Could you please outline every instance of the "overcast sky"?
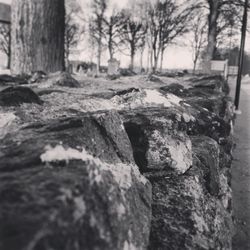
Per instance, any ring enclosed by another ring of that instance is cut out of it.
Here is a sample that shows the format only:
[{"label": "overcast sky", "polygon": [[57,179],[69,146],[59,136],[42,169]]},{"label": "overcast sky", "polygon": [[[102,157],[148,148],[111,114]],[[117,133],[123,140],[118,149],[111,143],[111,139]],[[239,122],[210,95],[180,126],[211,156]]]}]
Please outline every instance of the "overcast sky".
[{"label": "overcast sky", "polygon": [[[170,46],[166,51],[166,52],[164,60],[164,67],[171,68],[192,68],[192,56],[191,51],[189,48],[177,46]],[[127,0],[111,0],[111,1],[119,6],[123,7],[126,6]],[[121,57],[123,58],[118,58],[124,66],[129,63],[129,58],[127,58]],[[250,37],[248,34],[246,44],[246,50],[250,51]],[[92,0],[77,0],[81,5],[85,5],[83,3],[89,2]],[[11,0],[0,0],[0,2],[7,3],[11,3]]]}]

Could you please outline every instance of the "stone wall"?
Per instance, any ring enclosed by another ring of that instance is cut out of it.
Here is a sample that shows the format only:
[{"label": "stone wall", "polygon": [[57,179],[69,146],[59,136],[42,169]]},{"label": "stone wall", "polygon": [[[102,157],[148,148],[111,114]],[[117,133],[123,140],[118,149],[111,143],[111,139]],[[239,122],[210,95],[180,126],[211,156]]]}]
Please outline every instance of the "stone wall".
[{"label": "stone wall", "polygon": [[55,250],[104,249],[110,250],[159,249],[231,249],[232,215],[230,179],[231,153],[233,145],[232,136],[232,104],[227,96],[228,86],[221,77],[180,78],[178,83],[166,84],[164,78],[155,78],[159,85],[142,88],[137,86],[98,93],[86,94],[83,90],[87,83],[81,82],[72,86],[67,84],[68,76],[64,87],[62,76],[58,86],[54,76],[35,83],[17,86],[18,79],[9,79],[8,86],[15,82],[15,87],[5,88],[0,94],[0,249],[9,250],[20,250],[51,249]]}]

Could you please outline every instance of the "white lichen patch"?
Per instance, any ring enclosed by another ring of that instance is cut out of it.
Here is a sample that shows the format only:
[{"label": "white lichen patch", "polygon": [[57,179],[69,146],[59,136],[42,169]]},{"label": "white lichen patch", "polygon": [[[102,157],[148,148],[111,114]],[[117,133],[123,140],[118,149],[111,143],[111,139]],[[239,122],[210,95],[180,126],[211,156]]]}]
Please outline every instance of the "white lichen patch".
[{"label": "white lichen patch", "polygon": [[203,196],[203,192],[200,182],[198,184],[197,181],[195,178],[184,179],[185,185],[188,189],[187,190],[188,195],[194,198],[194,202],[198,205],[196,206],[200,206],[200,204],[199,202],[202,196]]},{"label": "white lichen patch", "polygon": [[174,139],[171,141],[169,141],[169,146],[168,144],[170,155],[174,162],[171,167],[174,169],[179,173],[185,173],[192,165],[192,145],[191,140],[187,137],[186,136],[185,141],[175,141]]},{"label": "white lichen patch", "polygon": [[124,243],[123,250],[139,250],[135,245],[130,242],[126,241]]},{"label": "white lichen patch", "polygon": [[11,126],[13,123],[17,118],[12,112],[8,112],[4,113],[0,113],[0,139],[4,137],[9,131],[11,128]]},{"label": "white lichen patch", "polygon": [[144,99],[145,103],[149,104],[153,104],[162,105],[165,107],[170,107],[174,105],[179,105],[182,100],[182,99],[172,94],[167,94],[166,96],[162,95],[159,91],[150,89],[145,89],[146,96]]},{"label": "white lichen patch", "polygon": [[220,190],[221,200],[224,208],[227,209],[228,209],[230,205],[230,201],[232,200],[232,191],[229,185],[228,184],[228,179],[225,174],[221,173],[219,177],[220,179]]},{"label": "white lichen patch", "polygon": [[130,108],[134,108],[144,106],[157,106],[170,107],[175,105],[179,105],[182,100],[182,99],[170,93],[165,95],[161,94],[158,90],[152,89],[141,89],[138,91],[134,91],[126,94],[122,96],[114,96],[111,100],[116,106],[117,109]]},{"label": "white lichen patch", "polygon": [[60,188],[60,192],[62,193],[57,199],[65,204],[67,204],[69,200],[73,205],[74,203],[74,208],[73,215],[74,221],[78,221],[80,219],[85,215],[86,211],[86,206],[84,201],[82,197],[78,196],[79,197],[74,197],[73,193],[71,189],[63,188],[64,187]]},{"label": "white lichen patch", "polygon": [[182,115],[185,122],[188,123],[191,121],[193,122],[197,120],[193,117],[193,116],[186,113],[183,113]]},{"label": "white lichen patch", "polygon": [[86,211],[86,206],[84,200],[83,201],[82,197],[76,197],[72,200],[74,201],[75,209],[73,215],[75,221],[77,221],[83,217],[85,215]]},{"label": "white lichen patch", "polygon": [[111,101],[99,98],[92,98],[94,99],[80,100],[79,101],[69,105],[68,108],[81,111],[84,112],[96,111],[103,110],[112,110],[116,109],[116,106]]},{"label": "white lichen patch", "polygon": [[101,165],[102,163],[99,158],[95,158],[91,155],[83,148],[82,147],[82,151],[79,151],[75,149],[69,148],[65,149],[62,145],[58,145],[54,147],[54,148],[49,145],[45,147],[45,153],[43,153],[40,157],[41,161],[46,163],[47,161],[48,163],[51,162],[64,161],[67,163],[71,160],[81,160],[87,162],[93,163],[97,165]]},{"label": "white lichen patch", "polygon": [[137,166],[129,164],[118,163],[116,164],[109,164],[104,162],[98,158],[94,157],[85,150],[83,147],[81,151],[71,148],[64,148],[63,145],[58,145],[53,148],[49,145],[45,147],[45,151],[40,157],[41,161],[45,163],[57,162],[64,161],[68,164],[70,160],[80,160],[89,164],[87,165],[94,165],[100,168],[97,169],[90,169],[89,172],[91,179],[98,183],[102,182],[102,177],[103,171],[108,171],[112,173],[114,180],[118,183],[121,188],[125,189],[129,189],[133,184],[132,176],[134,176],[138,181],[144,185],[148,182],[140,173]]},{"label": "white lichen patch", "polygon": [[191,141],[188,137],[181,133],[178,134],[178,136],[167,135],[164,131],[164,134],[157,130],[153,131],[153,132],[149,141],[149,149],[147,153],[148,160],[150,165],[155,166],[153,165],[159,166],[160,164],[163,168],[165,164],[167,165],[181,174],[186,172],[191,166],[193,161],[192,158],[192,145]]},{"label": "white lichen patch", "polygon": [[192,215],[193,219],[195,222],[195,226],[201,233],[208,232],[209,230],[208,226],[204,219],[205,218],[199,215],[195,212],[193,212]]},{"label": "white lichen patch", "polygon": [[125,207],[122,203],[117,206],[117,212],[119,220],[123,215],[127,214],[126,213],[126,208]]}]

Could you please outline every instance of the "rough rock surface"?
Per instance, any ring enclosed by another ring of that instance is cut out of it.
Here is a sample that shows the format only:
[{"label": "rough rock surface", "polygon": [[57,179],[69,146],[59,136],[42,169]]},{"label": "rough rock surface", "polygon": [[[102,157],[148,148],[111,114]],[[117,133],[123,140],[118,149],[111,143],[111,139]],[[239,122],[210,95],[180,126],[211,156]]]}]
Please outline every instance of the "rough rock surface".
[{"label": "rough rock surface", "polygon": [[42,84],[50,86],[60,86],[65,87],[76,88],[80,87],[80,85],[78,81],[71,76],[72,75],[66,72],[57,72],[50,75],[41,82],[40,81],[41,86]]},{"label": "rough rock surface", "polygon": [[185,122],[183,117],[177,113],[178,111],[154,108],[143,109],[136,109],[132,111],[119,111],[124,121],[124,125],[130,139],[134,152],[134,158],[137,164],[140,168],[142,172],[147,172],[157,170],[168,170],[172,169],[178,173],[184,173],[192,166],[192,147],[190,138],[187,135],[182,126]]},{"label": "rough rock surface", "polygon": [[232,105],[226,94],[228,90],[226,83],[221,77],[195,77],[134,76],[121,78],[111,81],[104,79],[77,78],[79,84],[77,89],[56,84],[57,76],[49,76],[26,86],[36,91],[43,104],[22,101],[16,105],[0,106],[0,249],[22,250],[41,249],[69,250],[88,249],[172,249],[230,249],[232,228],[230,174],[232,143]]},{"label": "rough rock surface", "polygon": [[35,92],[34,94],[34,91],[27,87],[18,86],[16,87],[10,87],[3,89],[5,90],[0,91],[0,106],[17,106],[23,103],[31,103],[42,104],[42,102]]},{"label": "rough rock surface", "polygon": [[6,137],[1,141],[0,194],[0,249],[91,249],[145,249],[148,244],[148,239],[151,216],[151,185],[139,172],[137,166],[133,163],[132,150],[120,119],[115,113],[102,113],[93,115],[84,115],[80,117],[49,121],[45,124],[41,123],[31,124],[23,127],[11,136]]}]

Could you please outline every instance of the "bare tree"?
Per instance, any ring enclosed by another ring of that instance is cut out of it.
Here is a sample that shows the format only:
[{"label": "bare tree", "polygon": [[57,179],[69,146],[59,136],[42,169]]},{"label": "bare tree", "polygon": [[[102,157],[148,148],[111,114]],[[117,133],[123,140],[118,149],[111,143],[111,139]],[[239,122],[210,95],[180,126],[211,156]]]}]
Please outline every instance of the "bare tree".
[{"label": "bare tree", "polygon": [[150,37],[152,52],[152,67],[153,73],[158,67],[158,63],[160,59],[160,70],[162,70],[162,64],[165,50],[169,44],[173,43],[174,40],[188,31],[188,22],[191,18],[192,10],[195,9],[191,6],[185,8],[181,5],[177,5],[176,1],[171,0],[167,0],[163,1],[157,0],[156,2],[150,5],[148,11],[148,25],[150,33]]},{"label": "bare tree", "polygon": [[105,33],[105,38],[107,42],[107,45],[110,59],[113,59],[115,53],[117,49],[121,43],[120,37],[120,33],[122,26],[122,17],[120,12],[116,12],[113,8],[112,14],[104,19],[105,25],[104,31]]},{"label": "bare tree", "polygon": [[134,67],[134,63],[135,55],[138,49],[145,45],[145,38],[147,30],[147,26],[144,24],[140,18],[133,16],[133,13],[129,10],[127,9],[122,11],[122,20],[123,24],[120,32],[121,40],[125,46],[129,49],[130,55],[130,67],[133,71]]},{"label": "bare tree", "polygon": [[206,19],[203,14],[199,14],[192,22],[190,31],[192,36],[191,39],[192,54],[193,64],[193,74],[195,74],[196,70],[197,63],[201,55],[201,53],[205,46],[207,41],[206,37],[207,31],[206,29],[207,27]]},{"label": "bare tree", "polygon": [[103,40],[105,35],[104,28],[104,23],[105,13],[107,9],[107,0],[93,0],[91,5],[93,13],[89,21],[89,31],[92,38],[95,42],[97,45],[97,73],[98,75],[100,71],[101,61],[101,56],[102,54],[104,41]]},{"label": "bare tree", "polygon": [[67,15],[65,18],[65,63],[66,69],[68,68],[69,64],[69,59],[70,49],[71,49],[77,46],[81,39],[81,35],[83,34],[84,30],[84,28],[80,26],[78,22],[71,16],[75,15],[73,11],[72,13]]},{"label": "bare tree", "polygon": [[2,51],[7,57],[7,67],[9,70],[10,66],[10,25],[8,24],[0,24],[0,51]]},{"label": "bare tree", "polygon": [[208,63],[213,59],[215,51],[218,38],[225,30],[232,27],[232,26],[239,25],[240,21],[240,15],[243,5],[242,0],[205,0],[206,5],[205,8],[207,8],[209,12],[208,15],[208,41],[206,53],[205,60]]}]

